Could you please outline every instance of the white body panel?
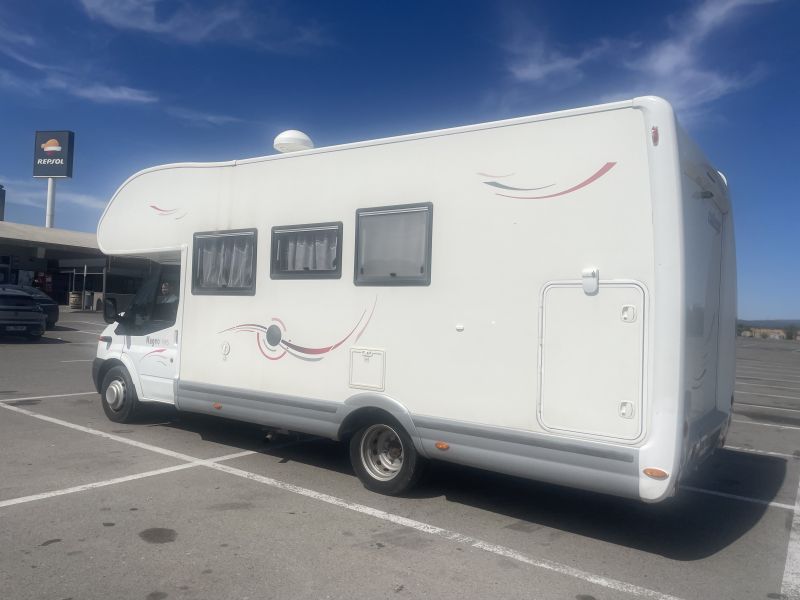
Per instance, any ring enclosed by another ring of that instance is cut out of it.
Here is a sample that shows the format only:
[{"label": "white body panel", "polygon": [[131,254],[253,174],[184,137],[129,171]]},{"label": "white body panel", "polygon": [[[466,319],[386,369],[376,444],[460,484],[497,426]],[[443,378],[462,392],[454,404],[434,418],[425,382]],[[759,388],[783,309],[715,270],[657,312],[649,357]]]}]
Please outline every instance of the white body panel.
[{"label": "white body panel", "polygon": [[[177,248],[190,249],[195,232],[257,228],[256,294],[248,296],[193,295],[189,289],[193,253],[184,253],[181,340],[175,351],[179,408],[209,412],[215,397],[224,415],[338,437],[337,425],[359,406],[389,406],[403,416],[419,450],[433,457],[435,439],[451,440],[452,451],[435,457],[654,501],[669,495],[700,439],[716,441],[724,435],[730,408],[735,294],[732,224],[725,189],[709,184],[726,205],[709,221],[708,199],[699,199],[683,172],[699,169],[706,160],[682,138],[669,105],[660,99],[646,99],[418,135],[220,164],[169,165],[140,172],[122,185],[99,222],[98,242],[107,254],[174,256]],[[356,209],[419,202],[433,204],[431,283],[427,286],[355,286],[353,276]],[[280,280],[270,279],[271,227],[342,221],[341,279]],[[321,355],[269,355],[253,326],[267,327],[280,322],[284,339],[301,347],[327,349]],[[600,272],[596,294],[586,294],[580,280],[587,268]],[[640,473],[646,466],[665,470],[670,477],[659,482]],[[684,435],[684,419],[703,424]],[[572,467],[558,470],[562,455]],[[720,233],[708,224],[720,220]],[[658,145],[650,132],[658,127]]]}]

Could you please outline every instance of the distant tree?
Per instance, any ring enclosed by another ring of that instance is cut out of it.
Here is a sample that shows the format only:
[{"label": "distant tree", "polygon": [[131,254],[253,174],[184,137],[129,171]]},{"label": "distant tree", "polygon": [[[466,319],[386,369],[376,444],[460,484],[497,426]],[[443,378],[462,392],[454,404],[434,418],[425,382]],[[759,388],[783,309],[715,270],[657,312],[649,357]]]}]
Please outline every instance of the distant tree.
[{"label": "distant tree", "polygon": [[793,325],[789,326],[785,328],[786,339],[794,341],[796,338],[798,330],[797,326]]},{"label": "distant tree", "polygon": [[762,339],[766,339],[768,338],[768,334],[766,332],[762,332],[760,335],[760,336]]}]

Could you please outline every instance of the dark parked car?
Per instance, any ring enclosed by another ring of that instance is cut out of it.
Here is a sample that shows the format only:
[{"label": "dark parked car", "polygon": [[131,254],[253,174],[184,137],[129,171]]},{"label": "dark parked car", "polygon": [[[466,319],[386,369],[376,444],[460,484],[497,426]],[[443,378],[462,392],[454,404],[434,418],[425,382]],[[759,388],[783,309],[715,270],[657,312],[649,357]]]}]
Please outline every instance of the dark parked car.
[{"label": "dark parked car", "polygon": [[57,302],[39,289],[31,286],[24,285],[4,284],[0,284],[0,291],[7,289],[22,291],[31,295],[36,303],[42,308],[46,315],[46,325],[48,329],[53,328],[58,320],[59,316],[59,308]]},{"label": "dark parked car", "polygon": [[0,334],[20,334],[39,339],[43,334],[46,326],[46,316],[41,307],[36,303],[31,295],[23,291],[8,289],[0,289]]}]

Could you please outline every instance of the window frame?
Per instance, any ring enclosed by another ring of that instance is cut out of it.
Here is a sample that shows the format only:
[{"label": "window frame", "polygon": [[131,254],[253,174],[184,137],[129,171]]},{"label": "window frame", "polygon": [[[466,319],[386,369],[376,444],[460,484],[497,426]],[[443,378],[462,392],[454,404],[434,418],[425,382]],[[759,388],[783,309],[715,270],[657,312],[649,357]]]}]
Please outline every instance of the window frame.
[{"label": "window frame", "polygon": [[[255,228],[246,228],[244,229],[220,230],[213,231],[195,232],[193,236],[192,259],[192,271],[191,275],[192,283],[192,295],[250,296],[255,296],[258,276],[258,230]],[[196,269],[198,262],[199,247],[197,242],[199,238],[217,238],[229,236],[243,235],[250,234],[253,236],[253,263],[252,282],[249,288],[206,287],[198,288],[197,273]]]},{"label": "window frame", "polygon": [[[354,272],[353,281],[355,286],[430,286],[432,276],[432,242],[433,206],[432,202],[413,203],[366,208],[360,208],[356,210],[355,242],[354,255]],[[425,272],[423,277],[405,278],[396,278],[388,276],[371,276],[367,278],[359,277],[360,236],[361,238],[360,224],[362,215],[371,213],[380,214],[385,214],[420,211],[421,209],[425,211],[427,216],[426,222],[427,232],[425,239],[426,244],[425,253]]]},{"label": "window frame", "polygon": [[[273,226],[271,230],[270,269],[270,278],[274,280],[323,279],[341,279],[342,269],[343,224],[340,220],[336,222],[330,222],[277,226]],[[336,269],[331,271],[317,271],[285,272],[278,270],[279,262],[278,249],[276,243],[280,234],[304,230],[310,231],[317,230],[335,230],[337,234]]]}]

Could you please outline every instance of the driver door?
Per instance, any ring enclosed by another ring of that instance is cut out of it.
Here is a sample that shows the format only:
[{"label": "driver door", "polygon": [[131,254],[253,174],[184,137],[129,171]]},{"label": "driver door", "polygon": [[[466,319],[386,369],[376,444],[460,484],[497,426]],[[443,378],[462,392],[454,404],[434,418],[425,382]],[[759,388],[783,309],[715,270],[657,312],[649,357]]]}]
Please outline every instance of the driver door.
[{"label": "driver door", "polygon": [[133,363],[139,378],[143,400],[175,403],[174,382],[177,375],[179,331],[179,314],[181,291],[180,265],[160,265],[159,270],[143,283],[140,296],[148,300],[133,305],[131,319],[126,325],[123,352]]}]

